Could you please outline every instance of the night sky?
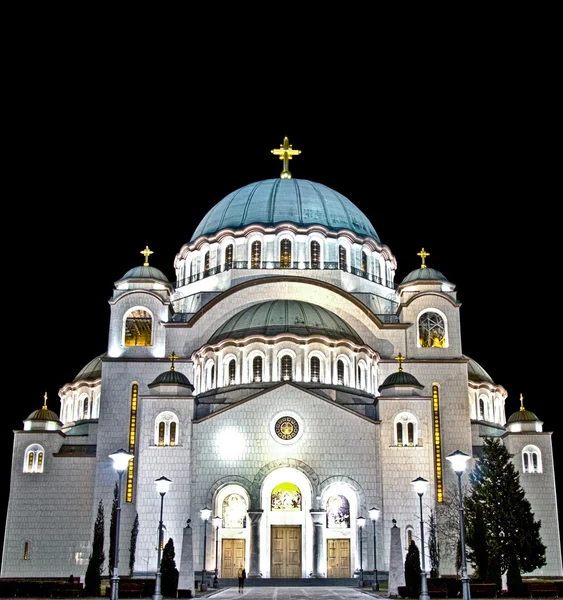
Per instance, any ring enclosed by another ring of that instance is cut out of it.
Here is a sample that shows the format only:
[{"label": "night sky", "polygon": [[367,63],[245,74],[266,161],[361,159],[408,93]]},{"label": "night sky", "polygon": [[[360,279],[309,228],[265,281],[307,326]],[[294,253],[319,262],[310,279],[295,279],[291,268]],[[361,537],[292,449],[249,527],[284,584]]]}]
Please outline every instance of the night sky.
[{"label": "night sky", "polygon": [[380,90],[376,97],[360,94],[361,101],[341,103],[311,89],[303,102],[278,100],[273,89],[256,90],[240,112],[232,106],[229,94],[245,94],[243,89],[189,103],[189,91],[162,84],[156,93],[151,84],[163,83],[126,74],[105,80],[101,74],[46,73],[39,65],[34,73],[39,104],[21,89],[11,90],[13,135],[8,170],[9,184],[3,195],[11,213],[5,215],[4,263],[8,263],[4,287],[7,333],[2,454],[2,515],[7,501],[13,430],[22,428],[24,418],[41,406],[46,391],[50,410],[60,413],[58,393],[93,358],[106,351],[110,299],[115,281],[144,260],[140,252],[147,244],[154,252],[149,261],[174,281],[173,259],[207,212],[227,194],[249,183],[279,176],[283,163],[271,153],[288,136],[293,148],[303,151],[288,164],[294,177],[321,183],[344,195],[362,209],[398,261],[396,283],[421,264],[417,254],[423,246],[429,254],[427,265],[441,271],[456,287],[461,304],[462,352],[477,361],[507,392],[506,417],[519,409],[522,392],[525,406],[544,421],[544,431],[552,431],[560,499],[563,495],[563,426],[558,418],[559,384],[553,385],[561,332],[555,274],[556,203],[561,197],[561,168],[552,152],[555,103],[548,84],[538,81],[531,70],[524,72],[525,85],[511,73],[471,72],[470,77],[452,77],[448,86],[420,85]]}]

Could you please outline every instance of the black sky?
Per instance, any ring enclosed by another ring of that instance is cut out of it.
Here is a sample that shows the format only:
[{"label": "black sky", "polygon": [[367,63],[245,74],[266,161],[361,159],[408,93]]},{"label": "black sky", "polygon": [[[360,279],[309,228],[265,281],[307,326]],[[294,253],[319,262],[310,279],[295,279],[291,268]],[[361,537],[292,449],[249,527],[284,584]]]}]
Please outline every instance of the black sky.
[{"label": "black sky", "polygon": [[211,94],[206,81],[191,78],[187,68],[172,79],[173,69],[144,68],[133,60],[131,69],[112,68],[106,57],[101,65],[89,52],[84,69],[76,69],[77,60],[51,64],[37,56],[26,76],[18,74],[9,90],[7,182],[4,190],[5,258],[8,265],[4,294],[10,368],[3,374],[6,382],[2,443],[2,514],[8,494],[12,433],[32,411],[40,407],[46,390],[49,408],[59,413],[58,389],[72,380],[86,363],[106,350],[110,299],[114,282],[132,267],[142,264],[141,250],[147,245],[154,251],[149,262],[174,280],[173,259],[208,210],[230,192],[249,183],[279,176],[282,162],[270,152],[288,136],[293,147],[303,152],[289,164],[294,177],[322,183],[344,195],[365,212],[380,237],[398,259],[397,282],[421,264],[417,253],[424,247],[430,254],[426,262],[455,284],[461,304],[462,349],[507,390],[506,416],[519,409],[519,394],[523,393],[525,406],[544,421],[544,431],[552,431],[560,498],[563,494],[563,429],[557,417],[558,388],[553,383],[561,332],[556,292],[552,289],[561,192],[561,167],[554,150],[560,148],[560,111],[551,77],[529,62],[505,62],[466,57],[454,70],[451,64],[420,68],[408,64],[408,76],[376,79],[361,89],[347,86],[348,94],[332,95],[330,89],[343,89],[327,73],[304,88],[291,89],[291,77],[261,85],[215,86]]}]

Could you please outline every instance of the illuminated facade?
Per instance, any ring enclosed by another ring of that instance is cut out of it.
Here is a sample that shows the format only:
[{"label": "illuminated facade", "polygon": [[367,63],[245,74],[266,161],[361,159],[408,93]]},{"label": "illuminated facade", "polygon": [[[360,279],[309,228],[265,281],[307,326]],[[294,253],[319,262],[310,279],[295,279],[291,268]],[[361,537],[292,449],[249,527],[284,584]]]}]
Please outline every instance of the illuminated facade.
[{"label": "illuminated facade", "polygon": [[[91,536],[100,498],[105,506],[107,540],[116,475],[109,455],[122,447],[134,456],[124,477],[121,519],[120,574],[127,574],[131,528],[138,515],[139,525],[133,575],[155,574],[159,499],[154,482],[163,475],[172,481],[164,506],[165,539],[173,538],[181,588],[194,588],[194,573],[202,570],[204,534],[200,511],[205,506],[222,519],[220,527],[207,523],[206,570],[212,573],[217,563],[219,578],[233,577],[242,563],[250,577],[278,578],[307,577],[351,578],[360,567],[357,518],[375,506],[381,510],[377,528],[378,570],[387,571],[392,519],[402,531],[404,553],[411,539],[418,540],[418,500],[410,481],[421,476],[431,483],[423,501],[426,520],[433,509],[438,521],[449,490],[457,490],[456,474],[444,465],[445,457],[458,449],[477,459],[485,436],[499,437],[509,449],[547,546],[547,565],[535,574],[563,576],[551,440],[537,416],[524,408],[507,419],[504,408],[507,391],[462,351],[459,307],[455,287],[442,273],[426,265],[427,251],[420,250],[421,265],[396,284],[397,261],[365,215],[344,196],[321,184],[290,177],[288,161],[295,153],[286,141],[277,153],[285,162],[281,177],[246,185],[215,204],[174,258],[175,283],[149,263],[150,248],[143,249],[144,264],[128,271],[113,287],[107,352],[91,361],[72,382],[61,387],[59,416],[44,406],[27,418],[15,439],[1,576],[84,576],[92,544]],[[371,522],[363,529],[363,570],[367,573],[374,565]],[[451,557],[442,556],[440,573],[456,573]]]}]

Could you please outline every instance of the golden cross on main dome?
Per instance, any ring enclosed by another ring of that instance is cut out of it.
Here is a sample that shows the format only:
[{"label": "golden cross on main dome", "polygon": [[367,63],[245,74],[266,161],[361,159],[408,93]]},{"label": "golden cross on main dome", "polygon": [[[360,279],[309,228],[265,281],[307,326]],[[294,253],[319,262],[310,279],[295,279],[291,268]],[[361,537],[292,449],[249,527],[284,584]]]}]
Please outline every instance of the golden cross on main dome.
[{"label": "golden cross on main dome", "polygon": [[45,392],[44,395],[44,400],[43,407],[41,408],[46,409],[47,409],[47,392]]},{"label": "golden cross on main dome", "polygon": [[424,248],[422,248],[421,252],[417,253],[417,256],[420,256],[422,259],[422,263],[421,267],[422,269],[427,268],[427,265],[425,263],[425,258],[430,255],[430,254],[426,252]]},{"label": "golden cross on main dome", "polygon": [[148,257],[154,253],[154,252],[149,249],[148,244],[145,249],[140,252],[145,257],[145,261],[143,265],[144,266],[149,266]]},{"label": "golden cross on main dome", "polygon": [[174,363],[177,358],[178,358],[176,354],[173,351],[172,354],[168,357],[171,361],[171,365],[170,370],[173,371],[175,370],[175,366]]},{"label": "golden cross on main dome", "polygon": [[299,155],[301,152],[301,150],[294,150],[288,141],[287,135],[284,139],[282,146],[281,144],[279,149],[274,149],[270,151],[275,155],[279,155],[281,161],[283,159],[283,170],[279,178],[286,178],[288,179],[292,177],[291,173],[288,169],[288,162],[292,159],[293,155]]},{"label": "golden cross on main dome", "polygon": [[524,411],[525,410],[523,402],[524,400],[522,392],[520,395],[520,402],[521,406],[520,407],[520,411]]},{"label": "golden cross on main dome", "polygon": [[399,367],[398,371],[401,372],[403,371],[402,364],[403,361],[405,360],[401,353],[399,353],[395,360],[399,361]]}]

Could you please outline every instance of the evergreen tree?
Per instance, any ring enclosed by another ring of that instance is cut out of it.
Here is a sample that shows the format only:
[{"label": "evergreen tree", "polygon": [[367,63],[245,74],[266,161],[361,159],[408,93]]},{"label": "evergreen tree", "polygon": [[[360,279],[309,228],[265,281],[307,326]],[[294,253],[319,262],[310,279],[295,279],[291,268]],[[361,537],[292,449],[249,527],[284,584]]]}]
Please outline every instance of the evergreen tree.
[{"label": "evergreen tree", "polygon": [[436,518],[434,513],[431,509],[430,514],[429,525],[429,552],[431,575],[433,577],[438,577],[439,573],[440,553],[440,549],[437,536],[437,527]]},{"label": "evergreen tree", "polygon": [[172,538],[170,538],[164,547],[161,562],[161,589],[163,596],[166,596],[175,598],[177,594],[177,589],[179,576],[179,572],[176,567],[175,558],[175,553],[174,544]]},{"label": "evergreen tree", "polygon": [[404,566],[406,587],[408,588],[408,593],[410,597],[417,597],[420,595],[421,587],[421,574],[422,572],[420,560],[420,552],[414,540],[409,544]]},{"label": "evergreen tree", "polygon": [[[471,487],[470,493],[465,499],[466,540],[469,549],[467,556],[482,577],[486,566],[485,581],[497,584],[499,591],[502,585],[502,574],[511,568],[511,577],[515,578],[515,573],[527,573],[546,565],[545,549],[540,536],[541,521],[535,521],[530,502],[525,497],[525,493],[520,484],[519,475],[510,459],[508,451],[498,438],[487,438],[483,447],[482,457],[476,461],[475,467],[469,476]],[[481,553],[486,553],[486,561]]]},{"label": "evergreen tree", "polygon": [[85,595],[100,596],[101,575],[103,570],[105,558],[104,549],[104,509],[102,499],[99,500],[97,516],[94,524],[92,550],[85,576],[85,585],[84,587]]},{"label": "evergreen tree", "polygon": [[117,481],[115,484],[110,523],[110,537],[109,560],[109,565],[110,575],[112,572],[114,563],[115,555],[115,538],[117,523],[118,492],[119,487]]},{"label": "evergreen tree", "polygon": [[130,544],[129,567],[130,573],[132,577],[134,568],[137,538],[139,529],[139,521],[138,514],[136,514],[134,522],[131,533]]}]

